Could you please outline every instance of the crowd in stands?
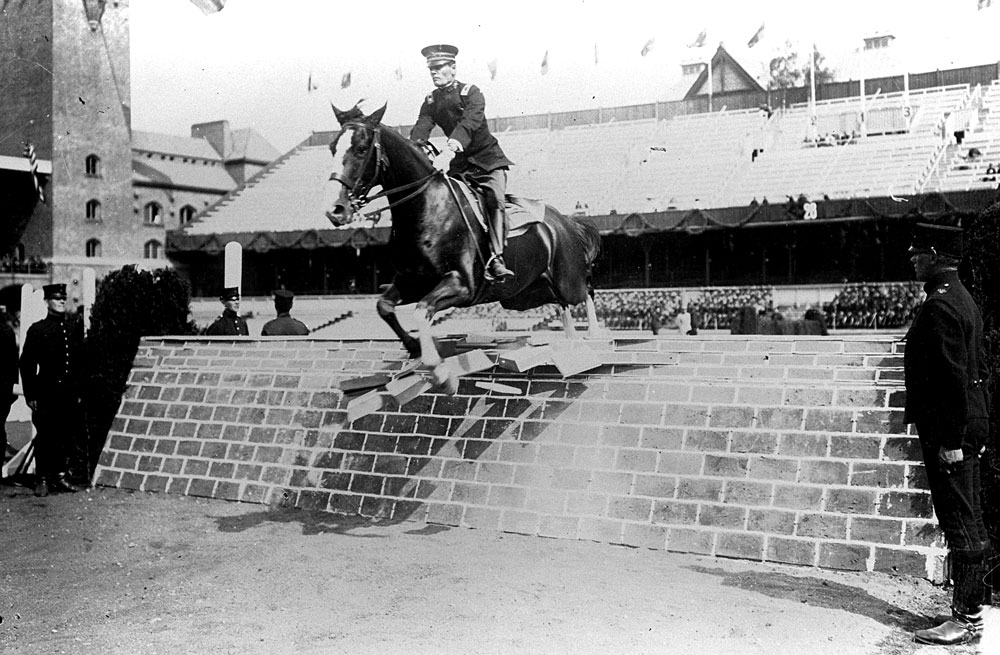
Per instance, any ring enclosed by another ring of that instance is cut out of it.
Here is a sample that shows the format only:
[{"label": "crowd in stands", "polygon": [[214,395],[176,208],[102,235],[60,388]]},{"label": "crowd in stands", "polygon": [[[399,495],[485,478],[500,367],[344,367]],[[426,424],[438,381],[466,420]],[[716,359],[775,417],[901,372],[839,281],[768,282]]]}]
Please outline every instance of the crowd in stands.
[{"label": "crowd in stands", "polygon": [[772,288],[761,286],[735,288],[718,288],[706,289],[702,291],[700,304],[701,326],[708,329],[729,329],[734,319],[744,307],[751,306],[764,307],[773,306]]},{"label": "crowd in stands", "polygon": [[832,301],[824,306],[828,324],[834,328],[868,328],[872,329],[897,328],[907,325],[913,318],[922,298],[921,283],[917,282],[895,284],[874,284],[862,283],[845,286]]},{"label": "crowd in stands", "polygon": [[[595,307],[599,321],[608,328],[614,330],[650,330],[655,323],[663,327],[672,325],[681,307],[682,302],[681,293],[675,290],[652,289],[598,290],[595,295]],[[580,305],[573,308],[573,316],[577,319],[585,319],[585,305]]]},{"label": "crowd in stands", "polygon": [[48,270],[48,266],[39,256],[32,256],[25,260],[17,259],[8,254],[0,259],[0,271],[4,272],[8,272],[32,274],[45,274]]},{"label": "crowd in stands", "polygon": [[858,134],[854,130],[850,135],[845,131],[840,132],[831,132],[818,136],[814,139],[806,137],[805,141],[818,147],[826,147],[840,145],[845,145],[856,141]]}]

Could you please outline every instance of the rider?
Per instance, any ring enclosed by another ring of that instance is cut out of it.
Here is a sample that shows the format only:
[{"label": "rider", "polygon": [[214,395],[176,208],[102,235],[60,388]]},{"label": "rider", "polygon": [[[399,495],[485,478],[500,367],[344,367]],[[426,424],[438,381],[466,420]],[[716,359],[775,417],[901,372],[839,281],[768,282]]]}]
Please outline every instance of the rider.
[{"label": "rider", "polygon": [[435,89],[427,95],[410,135],[410,140],[422,144],[426,142],[435,126],[439,126],[447,137],[447,148],[455,154],[450,164],[450,174],[463,176],[483,188],[491,226],[489,231],[492,256],[486,266],[486,278],[501,283],[515,274],[506,267],[503,258],[503,249],[506,239],[506,224],[504,212],[507,171],[513,163],[504,154],[496,138],[490,133],[485,114],[485,97],[475,85],[459,83],[455,78],[457,47],[443,44],[424,47],[421,52],[426,59]]}]

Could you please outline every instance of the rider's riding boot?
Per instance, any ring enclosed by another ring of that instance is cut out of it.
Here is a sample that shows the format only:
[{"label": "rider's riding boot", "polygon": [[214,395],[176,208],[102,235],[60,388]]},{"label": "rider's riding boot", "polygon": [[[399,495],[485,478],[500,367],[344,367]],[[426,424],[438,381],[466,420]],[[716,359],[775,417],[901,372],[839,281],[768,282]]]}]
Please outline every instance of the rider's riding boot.
[{"label": "rider's riding boot", "polygon": [[487,264],[486,278],[497,283],[502,283],[515,275],[506,265],[503,259],[503,247],[506,240],[506,223],[503,209],[497,209],[492,212],[491,228],[490,232],[491,248],[493,255]]}]

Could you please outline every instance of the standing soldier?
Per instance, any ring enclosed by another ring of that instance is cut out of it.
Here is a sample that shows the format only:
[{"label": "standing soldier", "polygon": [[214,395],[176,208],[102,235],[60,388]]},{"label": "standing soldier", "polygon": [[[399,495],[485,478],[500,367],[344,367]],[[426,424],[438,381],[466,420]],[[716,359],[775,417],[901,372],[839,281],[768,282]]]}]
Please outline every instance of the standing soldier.
[{"label": "standing soldier", "polygon": [[291,317],[290,313],[294,299],[293,292],[286,290],[276,290],[274,294],[274,306],[277,314],[276,318],[269,321],[263,326],[261,336],[306,336],[310,332],[308,327],[300,321]]},{"label": "standing soldier", "polygon": [[80,369],[83,340],[83,324],[74,314],[66,314],[66,284],[51,284],[43,286],[44,298],[48,307],[47,317],[31,325],[27,332],[19,363],[23,392],[37,432],[34,442],[34,453],[38,478],[34,494],[41,496],[48,495],[50,487],[63,491],[80,491],[82,487],[72,484],[67,478],[72,457],[78,450],[83,425],[80,398]]},{"label": "standing soldier", "polygon": [[990,545],[981,510],[980,461],[989,429],[988,404],[984,382],[983,324],[980,311],[958,277],[957,268],[962,256],[962,229],[918,223],[910,252],[916,279],[923,282],[926,298],[906,336],[904,363],[906,395],[905,420],[917,427],[933,504],[949,550],[954,587],[951,619],[934,628],[916,631],[915,638],[920,643],[947,645],[969,643],[982,634],[984,604],[989,604],[991,593],[985,582]]},{"label": "standing soldier", "polygon": [[486,278],[499,284],[514,275],[503,262],[503,251],[506,239],[505,199],[508,168],[514,164],[506,157],[497,140],[490,132],[485,115],[485,97],[475,85],[459,83],[456,79],[456,59],[458,47],[442,44],[425,47],[421,51],[427,62],[435,89],[427,95],[410,135],[411,141],[425,144],[435,126],[439,126],[447,137],[446,147],[454,154],[449,169],[453,175],[462,175],[485,190],[485,197],[490,224],[490,244],[492,255],[486,266]]},{"label": "standing soldier", "polygon": [[238,287],[229,287],[224,289],[220,297],[224,310],[207,329],[206,336],[249,336],[249,331],[247,323],[238,313],[240,306],[240,295]]}]

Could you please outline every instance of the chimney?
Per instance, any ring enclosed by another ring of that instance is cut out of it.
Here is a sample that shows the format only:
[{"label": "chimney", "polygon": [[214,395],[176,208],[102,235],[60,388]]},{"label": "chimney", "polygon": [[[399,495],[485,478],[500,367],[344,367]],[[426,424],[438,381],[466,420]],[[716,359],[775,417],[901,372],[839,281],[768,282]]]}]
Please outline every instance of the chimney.
[{"label": "chimney", "polygon": [[233,147],[232,131],[227,120],[221,120],[204,123],[195,124],[191,126],[191,138],[205,138],[218,153],[221,159],[225,160],[232,155]]}]

